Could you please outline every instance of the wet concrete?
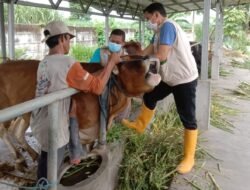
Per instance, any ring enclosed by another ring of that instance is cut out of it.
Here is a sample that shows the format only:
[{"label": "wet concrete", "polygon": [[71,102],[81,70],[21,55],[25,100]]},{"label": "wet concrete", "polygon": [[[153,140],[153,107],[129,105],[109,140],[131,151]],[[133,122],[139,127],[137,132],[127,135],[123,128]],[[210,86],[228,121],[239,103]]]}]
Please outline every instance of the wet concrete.
[{"label": "wet concrete", "polygon": [[174,179],[171,185],[171,190],[188,190],[195,189],[208,190],[212,189],[229,190],[246,190],[250,189],[250,146],[250,100],[242,99],[235,96],[232,92],[242,81],[250,83],[250,71],[243,69],[233,68],[229,66],[223,66],[224,69],[232,72],[229,76],[221,78],[217,81],[212,81],[212,94],[218,94],[224,96],[228,96],[232,98],[230,102],[223,103],[225,106],[239,110],[238,114],[234,116],[225,116],[235,127],[232,134],[216,128],[212,126],[200,136],[200,146],[213,156],[208,156],[204,159],[198,160],[195,167],[190,174],[182,175],[177,175]]}]

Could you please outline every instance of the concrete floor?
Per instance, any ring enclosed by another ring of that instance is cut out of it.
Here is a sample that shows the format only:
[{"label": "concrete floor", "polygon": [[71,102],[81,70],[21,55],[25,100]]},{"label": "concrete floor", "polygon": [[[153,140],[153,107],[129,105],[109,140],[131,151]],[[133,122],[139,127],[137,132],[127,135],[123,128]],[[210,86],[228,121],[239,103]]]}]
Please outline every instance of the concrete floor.
[{"label": "concrete floor", "polygon": [[244,100],[232,94],[232,90],[236,89],[240,82],[250,82],[250,71],[243,69],[233,68],[229,66],[223,66],[225,70],[229,70],[233,72],[229,76],[221,78],[217,81],[212,81],[212,94],[218,94],[226,97],[227,96],[231,97],[232,102],[222,103],[228,107],[237,109],[240,112],[235,116],[225,116],[235,127],[232,134],[216,128],[212,126],[200,136],[200,146],[208,151],[214,158],[208,156],[204,159],[197,161],[195,167],[191,173],[184,175],[177,175],[174,179],[171,185],[171,190],[188,190],[195,189],[208,190],[212,189],[229,190],[250,190],[250,100]]}]

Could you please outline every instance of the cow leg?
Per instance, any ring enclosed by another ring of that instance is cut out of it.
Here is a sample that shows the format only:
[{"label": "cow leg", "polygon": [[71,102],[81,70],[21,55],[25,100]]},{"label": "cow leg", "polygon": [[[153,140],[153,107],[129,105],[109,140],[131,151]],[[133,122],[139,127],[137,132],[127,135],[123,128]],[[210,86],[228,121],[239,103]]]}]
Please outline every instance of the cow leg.
[{"label": "cow leg", "polygon": [[117,115],[114,119],[114,121],[119,123],[123,120],[121,119],[127,119],[129,117],[131,110],[131,99],[128,99],[127,104],[128,105],[124,106],[123,110],[119,113]]},{"label": "cow leg", "polygon": [[106,134],[108,118],[108,114],[109,109],[108,107],[109,99],[108,101],[109,95],[109,94],[111,86],[111,81],[109,80],[108,84],[105,88],[102,93],[99,97],[100,111],[100,124],[99,141],[99,146],[105,146],[107,142],[106,138],[107,134]]},{"label": "cow leg", "polygon": [[24,171],[24,168],[27,168],[27,165],[24,158],[23,157],[16,149],[16,148],[12,142],[9,136],[8,132],[2,123],[1,125],[0,123],[0,136],[3,140],[7,146],[13,156],[14,156],[16,165],[15,164],[16,169],[21,170],[19,171]]},{"label": "cow leg", "polygon": [[[24,118],[24,119],[20,117],[16,119],[13,125],[12,124],[13,129],[11,129],[17,140],[20,144],[24,150],[26,150],[29,154],[33,160],[33,161],[37,160],[38,156],[38,153],[32,148],[30,146],[27,142],[25,138],[25,133],[28,127],[29,123],[29,116],[25,115]],[[28,123],[27,121],[28,119]]]}]

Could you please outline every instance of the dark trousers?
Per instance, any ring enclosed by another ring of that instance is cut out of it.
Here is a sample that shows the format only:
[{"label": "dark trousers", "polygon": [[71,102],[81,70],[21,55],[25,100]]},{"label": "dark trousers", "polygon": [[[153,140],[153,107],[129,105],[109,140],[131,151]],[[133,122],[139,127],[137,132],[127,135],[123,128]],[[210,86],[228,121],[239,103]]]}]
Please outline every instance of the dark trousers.
[{"label": "dark trousers", "polygon": [[152,110],[155,108],[158,101],[163,99],[169,95],[169,94],[173,93],[174,98],[177,110],[181,120],[183,124],[186,129],[197,129],[196,116],[195,111],[196,113],[196,95],[197,79],[193,81],[188,83],[187,83],[174,86],[170,86],[165,83],[165,82],[161,81],[158,86],[155,87],[153,91],[144,94],[143,98],[145,106]]},{"label": "dark trousers", "polygon": [[[38,165],[37,176],[37,180],[38,180],[43,177],[43,178],[47,178],[47,161],[48,153],[44,151],[41,151],[41,153],[38,160]],[[58,171],[61,165],[63,161],[64,157],[65,149],[66,149],[66,145],[62,147],[57,150],[58,157],[57,166]]]},{"label": "dark trousers", "polygon": [[82,143],[81,145],[79,134],[79,127],[77,119],[74,117],[70,117],[70,124],[69,128],[70,134],[70,138],[68,146],[69,147],[70,159],[80,159],[81,156],[87,154],[86,150],[83,150]]}]

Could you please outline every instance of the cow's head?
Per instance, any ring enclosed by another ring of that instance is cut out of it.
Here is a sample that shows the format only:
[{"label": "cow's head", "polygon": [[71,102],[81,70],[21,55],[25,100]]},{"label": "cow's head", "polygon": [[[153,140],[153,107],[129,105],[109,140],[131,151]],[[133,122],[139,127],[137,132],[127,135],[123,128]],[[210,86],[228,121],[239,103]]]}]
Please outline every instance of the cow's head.
[{"label": "cow's head", "polygon": [[132,40],[130,41],[125,43],[125,45],[123,47],[129,55],[142,55],[142,51],[141,44],[138,42],[132,41]]},{"label": "cow's head", "polygon": [[158,60],[147,57],[136,55],[130,55],[122,57],[122,62],[120,62],[117,66],[118,70],[117,75],[117,80],[123,91],[127,96],[138,96],[146,92],[152,91],[154,87],[159,84],[159,83],[161,79],[160,75],[158,73],[160,64]]}]

